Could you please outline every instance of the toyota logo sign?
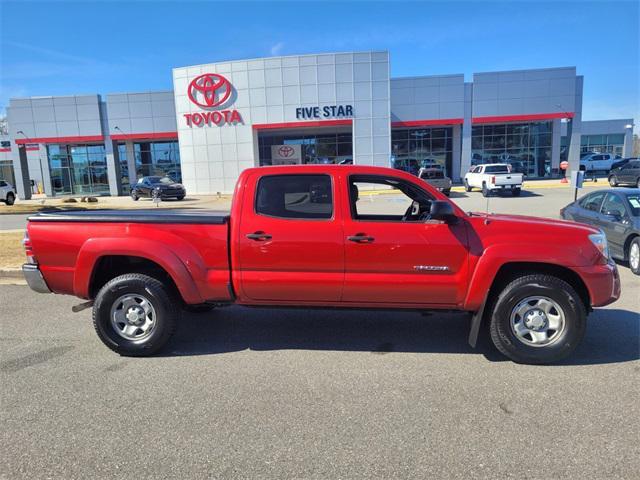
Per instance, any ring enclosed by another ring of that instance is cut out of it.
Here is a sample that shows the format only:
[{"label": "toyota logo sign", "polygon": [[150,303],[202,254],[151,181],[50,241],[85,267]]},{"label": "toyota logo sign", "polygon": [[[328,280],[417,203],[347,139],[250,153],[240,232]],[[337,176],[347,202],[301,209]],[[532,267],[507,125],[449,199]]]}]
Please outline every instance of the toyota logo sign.
[{"label": "toyota logo sign", "polygon": [[[224,76],[213,73],[205,73],[193,79],[189,84],[187,90],[187,95],[191,102],[200,107],[207,109],[214,107],[219,107],[224,108],[224,104],[228,101],[231,96],[233,88],[231,84]],[[236,124],[243,121],[238,110],[232,109],[225,110],[217,109],[212,111],[188,113],[183,114],[188,127],[202,127],[208,125]]]},{"label": "toyota logo sign", "polygon": [[291,157],[294,153],[294,149],[290,146],[288,146],[284,145],[286,146],[282,146],[278,149],[278,153],[279,153],[281,157],[286,157],[284,158]]},{"label": "toyota logo sign", "polygon": [[232,87],[229,81],[221,75],[212,73],[207,73],[197,77],[191,81],[188,87],[188,98],[195,104],[204,108],[209,108],[221,105],[228,100],[232,92]]}]

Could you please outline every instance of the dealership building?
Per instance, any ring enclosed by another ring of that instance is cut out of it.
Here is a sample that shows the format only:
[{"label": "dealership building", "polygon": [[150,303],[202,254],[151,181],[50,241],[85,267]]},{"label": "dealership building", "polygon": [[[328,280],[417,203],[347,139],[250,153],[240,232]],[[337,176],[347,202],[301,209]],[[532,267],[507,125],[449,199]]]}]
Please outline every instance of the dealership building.
[{"label": "dealership building", "polygon": [[167,175],[183,182],[190,194],[230,193],[241,171],[248,167],[279,164],[333,163],[390,166],[416,173],[421,166],[441,168],[457,182],[474,163],[507,162],[530,178],[558,177],[561,160],[568,160],[571,168],[577,168],[581,152],[609,152],[625,157],[631,156],[633,119],[582,121],[583,78],[571,67],[476,73],[466,82],[463,74],[391,78],[389,52],[373,51],[277,57],[214,63],[173,69],[173,91],[163,91],[20,98],[11,98],[7,113],[10,135],[0,138],[0,176],[15,184],[21,199],[40,191],[50,195],[127,195],[130,184],[145,175]]}]

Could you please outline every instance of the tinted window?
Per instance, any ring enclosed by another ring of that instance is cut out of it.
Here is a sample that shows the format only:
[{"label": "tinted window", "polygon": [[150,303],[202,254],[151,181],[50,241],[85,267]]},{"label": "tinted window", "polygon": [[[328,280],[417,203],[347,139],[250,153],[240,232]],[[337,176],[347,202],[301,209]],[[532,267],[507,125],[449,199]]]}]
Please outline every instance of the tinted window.
[{"label": "tinted window", "polygon": [[581,207],[587,210],[595,211],[599,211],[605,192],[597,192],[592,194],[588,195],[582,199],[579,203]]},{"label": "tinted window", "polygon": [[8,184],[4,181],[0,181],[0,187],[6,187],[7,185]]},{"label": "tinted window", "polygon": [[625,215],[625,208],[622,200],[617,194],[608,193],[602,205],[601,213],[606,214],[617,214],[621,216],[621,217]]},{"label": "tinted window", "polygon": [[499,165],[497,166],[487,166],[485,169],[485,173],[509,173],[508,167],[505,165]]},{"label": "tinted window", "polygon": [[326,175],[276,175],[262,177],[259,181],[257,189],[255,209],[256,213],[275,217],[309,219],[330,219],[333,213],[332,184],[330,176]]}]

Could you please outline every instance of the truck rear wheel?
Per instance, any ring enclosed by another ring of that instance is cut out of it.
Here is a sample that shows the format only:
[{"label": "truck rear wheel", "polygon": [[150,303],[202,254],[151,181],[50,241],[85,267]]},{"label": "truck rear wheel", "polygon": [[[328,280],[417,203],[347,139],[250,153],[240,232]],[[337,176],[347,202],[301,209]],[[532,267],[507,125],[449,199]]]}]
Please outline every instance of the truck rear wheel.
[{"label": "truck rear wheel", "polygon": [[107,347],[123,356],[146,356],[154,354],[165,345],[174,332],[178,315],[177,303],[172,292],[160,280],[141,274],[125,274],[111,280],[101,288],[96,297],[93,309],[93,324],[98,336]]},{"label": "truck rear wheel", "polygon": [[487,187],[486,183],[483,182],[482,187],[482,193],[483,197],[487,197],[490,195],[490,191]]},{"label": "truck rear wheel", "polygon": [[13,205],[15,201],[15,195],[11,192],[9,192],[6,197],[5,203],[9,206]]},{"label": "truck rear wheel", "polygon": [[508,284],[498,297],[491,312],[490,332],[493,343],[499,351],[515,362],[529,364],[542,364],[556,362],[570,355],[583,338],[586,330],[586,310],[582,300],[571,285],[556,277],[543,274],[534,274],[517,278]]},{"label": "truck rear wheel", "polygon": [[511,190],[512,196],[520,196],[521,190],[521,188],[514,188]]}]

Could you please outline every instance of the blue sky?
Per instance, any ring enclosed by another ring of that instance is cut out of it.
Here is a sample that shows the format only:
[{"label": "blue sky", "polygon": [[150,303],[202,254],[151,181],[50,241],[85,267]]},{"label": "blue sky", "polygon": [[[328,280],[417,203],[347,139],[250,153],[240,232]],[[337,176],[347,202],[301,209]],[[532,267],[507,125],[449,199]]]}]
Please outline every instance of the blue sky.
[{"label": "blue sky", "polygon": [[0,2],[0,108],[2,112],[10,97],[171,89],[171,67],[227,60],[291,54],[376,49],[390,50],[392,77],[463,72],[469,81],[473,72],[574,65],[585,78],[583,119],[634,117],[640,124],[639,90],[639,1],[559,2],[464,2],[460,1],[368,2],[211,2],[63,2]]}]

